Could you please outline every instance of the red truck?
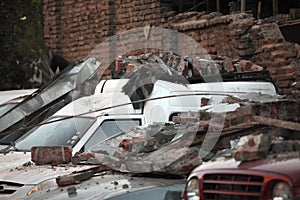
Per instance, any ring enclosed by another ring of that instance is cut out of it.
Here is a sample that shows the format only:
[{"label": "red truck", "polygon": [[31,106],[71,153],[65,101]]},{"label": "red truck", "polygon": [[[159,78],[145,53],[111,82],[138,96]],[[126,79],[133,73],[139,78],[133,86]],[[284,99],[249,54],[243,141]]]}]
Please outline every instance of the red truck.
[{"label": "red truck", "polygon": [[[184,191],[184,199],[187,200],[242,200],[300,200],[300,159],[299,142],[292,148],[290,144],[295,142],[295,140],[291,140],[281,147],[285,152],[268,154],[265,158],[249,161],[238,161],[231,156],[233,154],[227,154],[205,163],[195,168],[189,176]],[[292,151],[287,152],[287,148]]]}]

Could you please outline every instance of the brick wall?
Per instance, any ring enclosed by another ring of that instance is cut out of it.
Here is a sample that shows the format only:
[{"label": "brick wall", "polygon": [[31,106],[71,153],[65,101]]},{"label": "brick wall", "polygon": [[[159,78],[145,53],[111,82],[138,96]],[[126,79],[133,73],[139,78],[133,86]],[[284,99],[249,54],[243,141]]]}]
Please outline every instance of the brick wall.
[{"label": "brick wall", "polygon": [[[93,0],[89,1],[81,0],[43,0],[43,14],[44,40],[47,46],[70,61],[78,60],[87,56],[91,50],[108,37],[133,28],[148,26],[155,27],[159,26],[176,30],[189,36],[202,45],[205,49],[213,58],[217,56],[228,56],[234,59],[247,59],[268,69],[282,94],[297,93],[300,88],[299,78],[300,72],[299,68],[300,46],[297,44],[286,42],[280,31],[277,24],[269,21],[257,21],[248,14],[235,14],[224,16],[218,13],[205,14],[201,12],[192,12],[175,15],[167,1],[153,0]],[[107,46],[93,53],[104,55],[117,56],[117,51],[115,46]],[[129,39],[121,38],[123,43],[133,43],[137,41],[140,36],[138,36]],[[189,44],[185,44],[187,52],[189,49]]]},{"label": "brick wall", "polygon": [[62,1],[58,0],[43,0],[43,22],[44,40],[47,46],[55,52],[63,56],[68,60],[73,61],[86,57],[93,48],[107,37],[135,27],[141,27],[146,25],[159,26],[161,18],[160,9],[160,4],[158,0],[99,0],[93,0],[89,1],[81,0],[66,0]]}]

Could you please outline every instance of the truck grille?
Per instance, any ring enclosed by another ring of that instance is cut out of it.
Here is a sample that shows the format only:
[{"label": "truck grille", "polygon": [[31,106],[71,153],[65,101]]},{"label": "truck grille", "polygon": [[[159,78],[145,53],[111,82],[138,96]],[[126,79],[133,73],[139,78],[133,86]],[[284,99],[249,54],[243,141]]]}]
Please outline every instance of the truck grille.
[{"label": "truck grille", "polygon": [[7,195],[12,194],[16,191],[21,187],[24,185],[22,184],[17,183],[2,181],[0,181],[0,195]]},{"label": "truck grille", "polygon": [[263,177],[261,176],[244,175],[230,174],[207,174],[203,176],[202,190],[205,200],[244,200],[259,200],[261,192],[263,181]]}]

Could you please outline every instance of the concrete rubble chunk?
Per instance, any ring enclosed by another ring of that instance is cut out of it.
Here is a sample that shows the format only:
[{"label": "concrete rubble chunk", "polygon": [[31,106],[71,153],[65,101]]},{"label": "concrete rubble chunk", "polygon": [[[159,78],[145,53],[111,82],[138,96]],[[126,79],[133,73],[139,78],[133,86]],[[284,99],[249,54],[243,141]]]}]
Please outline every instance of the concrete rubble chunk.
[{"label": "concrete rubble chunk", "polygon": [[241,137],[239,141],[233,154],[234,159],[237,161],[247,161],[263,159],[267,157],[271,144],[271,138],[269,134],[257,133],[258,134],[253,134]]}]

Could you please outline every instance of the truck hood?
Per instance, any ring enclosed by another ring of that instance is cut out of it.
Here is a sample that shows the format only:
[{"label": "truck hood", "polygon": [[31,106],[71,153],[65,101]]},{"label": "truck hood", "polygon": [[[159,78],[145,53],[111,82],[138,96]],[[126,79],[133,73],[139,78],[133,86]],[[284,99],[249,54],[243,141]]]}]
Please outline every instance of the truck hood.
[{"label": "truck hood", "polygon": [[277,155],[270,155],[265,159],[243,162],[237,161],[232,158],[227,158],[227,159],[223,157],[213,161],[210,161],[199,166],[193,170],[192,174],[195,175],[200,171],[205,170],[249,170],[253,171],[254,170],[276,174],[284,175],[290,178],[295,185],[300,185],[300,175],[299,177],[300,169],[300,156],[299,152],[294,152],[290,153],[283,154]]},{"label": "truck hood", "polygon": [[78,171],[92,167],[91,165],[75,165],[67,164],[58,166],[44,165],[36,165],[31,162],[31,153],[29,152],[25,153],[21,152],[15,152],[13,153],[9,153],[5,155],[1,154],[0,157],[1,162],[0,171],[0,181],[10,182],[24,184],[31,184],[29,185],[37,184],[44,180],[56,177],[62,175],[69,174],[75,171]]}]

